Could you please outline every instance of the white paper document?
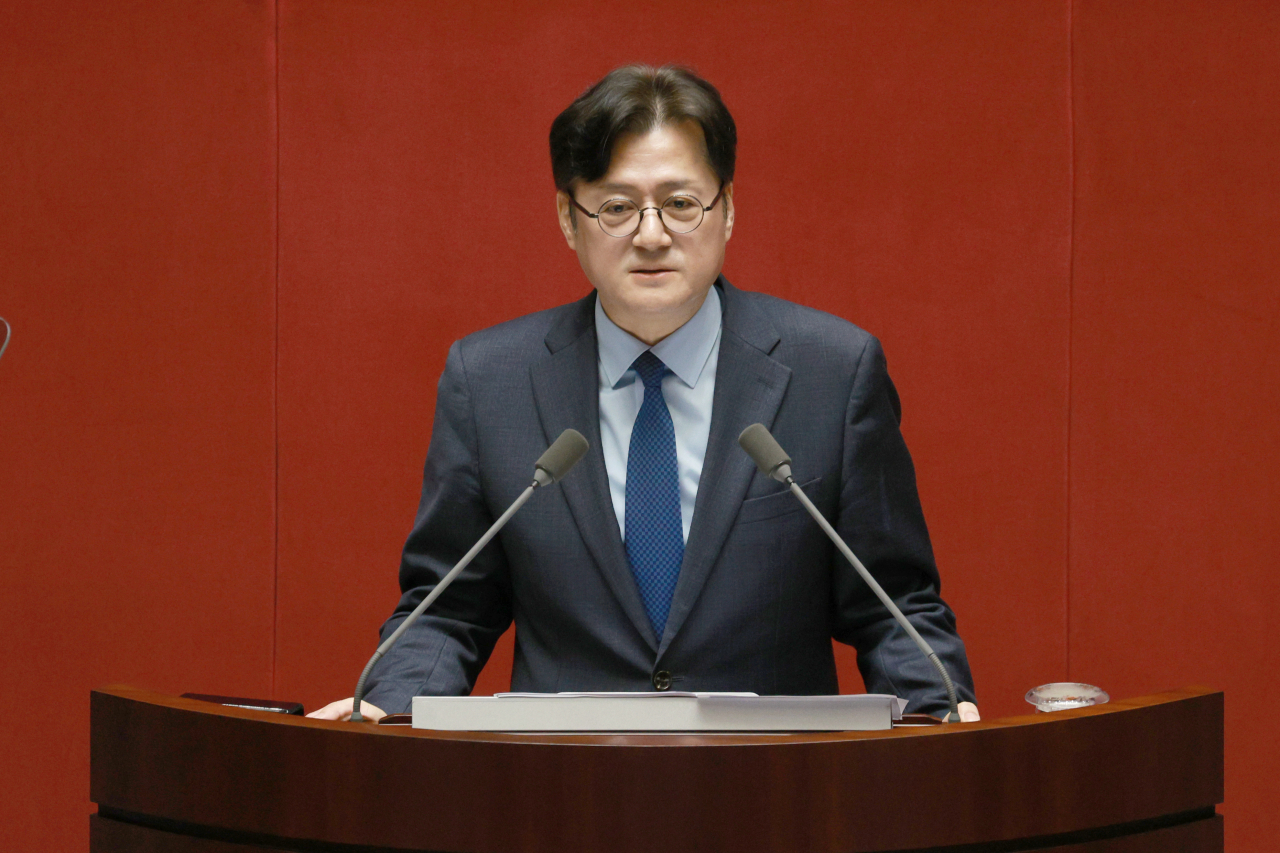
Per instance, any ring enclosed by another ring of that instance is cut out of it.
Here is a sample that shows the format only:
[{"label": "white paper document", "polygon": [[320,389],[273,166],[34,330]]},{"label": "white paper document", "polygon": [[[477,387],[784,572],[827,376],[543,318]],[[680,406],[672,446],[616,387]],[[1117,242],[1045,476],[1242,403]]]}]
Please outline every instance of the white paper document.
[{"label": "white paper document", "polygon": [[412,704],[413,728],[455,731],[548,732],[782,732],[880,730],[891,728],[893,720],[900,720],[907,701],[883,693],[834,696],[760,696],[750,693],[711,693],[647,692],[639,693],[571,693],[549,694],[508,693],[485,697],[414,697]]}]

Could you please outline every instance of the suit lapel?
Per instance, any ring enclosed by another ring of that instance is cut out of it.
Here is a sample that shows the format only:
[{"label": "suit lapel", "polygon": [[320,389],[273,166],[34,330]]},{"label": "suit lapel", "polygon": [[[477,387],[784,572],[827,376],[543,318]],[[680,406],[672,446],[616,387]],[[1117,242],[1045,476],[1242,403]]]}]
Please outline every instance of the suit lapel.
[{"label": "suit lapel", "polygon": [[791,375],[791,369],[768,356],[780,339],[774,324],[722,278],[720,282],[724,295],[723,326],[717,367],[709,439],[700,479],[692,525],[659,654],[666,650],[690,613],[720,553],[748,489],[755,466],[736,441],[743,428],[758,421],[771,428]]},{"label": "suit lapel", "polygon": [[645,641],[656,651],[658,645],[630,569],[614,511],[601,444],[599,414],[599,375],[597,341],[594,326],[594,293],[571,306],[549,332],[545,341],[552,357],[535,362],[530,371],[539,418],[549,444],[566,428],[578,429],[591,444],[587,455],[559,485],[583,540],[621,606]]}]

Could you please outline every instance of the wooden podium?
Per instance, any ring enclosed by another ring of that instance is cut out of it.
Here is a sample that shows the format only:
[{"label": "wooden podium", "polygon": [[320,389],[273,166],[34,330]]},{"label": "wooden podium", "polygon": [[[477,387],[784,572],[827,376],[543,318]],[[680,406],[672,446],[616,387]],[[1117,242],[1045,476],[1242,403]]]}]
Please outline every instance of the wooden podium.
[{"label": "wooden podium", "polygon": [[1084,709],[979,723],[873,732],[788,735],[517,735],[430,732],[398,727],[326,722],[230,708],[123,687],[94,691],[91,698],[91,798],[100,808],[91,818],[91,851],[242,853],[249,851],[655,851],[947,851],[957,853],[1016,851],[1222,851],[1222,819],[1214,810],[1223,798],[1223,695],[1207,689],[1191,688]]}]

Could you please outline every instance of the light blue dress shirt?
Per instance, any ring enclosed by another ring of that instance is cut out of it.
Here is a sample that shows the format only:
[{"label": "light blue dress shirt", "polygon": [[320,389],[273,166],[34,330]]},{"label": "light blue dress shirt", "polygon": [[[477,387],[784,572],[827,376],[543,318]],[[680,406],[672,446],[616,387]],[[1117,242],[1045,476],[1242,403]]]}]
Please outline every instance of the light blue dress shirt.
[{"label": "light blue dress shirt", "polygon": [[625,542],[625,490],[628,455],[632,429],[643,401],[644,386],[631,364],[648,348],[672,371],[663,378],[662,390],[675,431],[683,538],[688,540],[709,433],[722,321],[722,306],[717,290],[713,285],[699,311],[678,330],[651,347],[617,326],[605,313],[597,297],[594,310],[599,354],[599,399],[601,442],[609,483],[611,497],[620,531]]}]

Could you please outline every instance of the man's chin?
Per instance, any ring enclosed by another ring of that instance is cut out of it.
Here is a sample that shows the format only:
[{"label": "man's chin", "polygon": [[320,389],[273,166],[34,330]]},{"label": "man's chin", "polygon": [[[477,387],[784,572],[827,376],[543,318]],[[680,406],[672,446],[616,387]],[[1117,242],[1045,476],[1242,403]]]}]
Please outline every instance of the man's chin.
[{"label": "man's chin", "polygon": [[696,294],[674,282],[665,285],[659,284],[634,289],[629,293],[622,308],[628,313],[656,317],[668,315],[678,315],[700,306],[701,300]]},{"label": "man's chin", "polygon": [[618,326],[639,339],[654,343],[677,329],[689,320],[702,306],[706,293],[693,292],[682,286],[630,288],[623,295],[623,299],[603,299],[602,306],[608,315]]}]

